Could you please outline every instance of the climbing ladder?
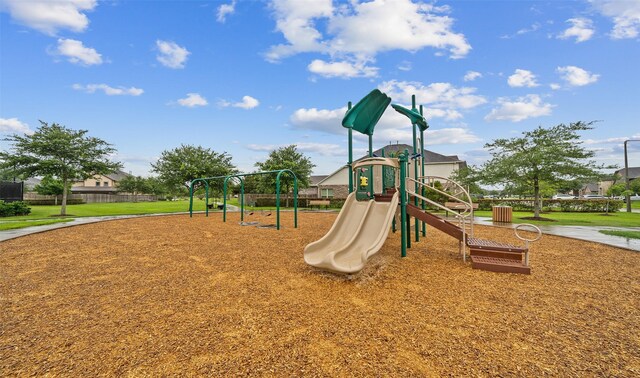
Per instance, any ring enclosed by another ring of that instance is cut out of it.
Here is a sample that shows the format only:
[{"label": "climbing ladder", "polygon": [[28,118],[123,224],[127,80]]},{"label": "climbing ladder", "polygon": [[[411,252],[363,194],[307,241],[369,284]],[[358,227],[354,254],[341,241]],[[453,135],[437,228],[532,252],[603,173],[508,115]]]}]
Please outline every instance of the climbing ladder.
[{"label": "climbing ladder", "polygon": [[[473,205],[468,192],[456,182],[443,177],[427,176],[417,180],[407,177],[407,194],[421,200],[433,207],[454,215],[455,222],[450,222],[412,204],[407,204],[407,214],[453,237],[459,241],[459,248],[465,262],[466,260],[466,250],[468,246],[473,268],[497,272],[504,272],[530,274],[531,270],[528,255],[528,243],[538,240],[541,235],[540,230],[535,226],[528,224],[520,224],[515,230],[517,237],[525,242],[525,247],[473,237]],[[463,211],[457,212],[422,195],[425,190],[435,192],[461,204]],[[539,234],[533,239],[527,239],[518,234],[518,230],[525,227],[531,227]],[[436,180],[442,184],[442,190],[435,187]],[[411,186],[419,188],[412,191]]]}]

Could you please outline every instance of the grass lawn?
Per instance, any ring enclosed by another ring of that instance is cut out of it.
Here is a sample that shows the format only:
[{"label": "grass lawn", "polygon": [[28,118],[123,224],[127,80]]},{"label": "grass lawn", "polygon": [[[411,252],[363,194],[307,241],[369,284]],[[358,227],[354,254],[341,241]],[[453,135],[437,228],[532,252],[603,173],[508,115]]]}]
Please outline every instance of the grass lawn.
[{"label": "grass lawn", "polygon": [[39,226],[71,221],[73,219],[45,219],[41,220],[4,220],[0,221],[0,231],[16,229],[24,228],[28,227]]},{"label": "grass lawn", "polygon": [[615,236],[618,236],[633,239],[640,239],[640,231],[636,231],[616,230],[600,230],[599,232],[603,234]]},{"label": "grass lawn", "polygon": [[[183,200],[181,201],[170,201],[113,203],[96,203],[90,204],[68,205],[67,210],[68,217],[104,216],[113,215],[121,215],[144,214],[161,213],[184,212],[189,210],[189,200]],[[31,206],[31,212],[28,216],[12,217],[11,220],[45,219],[53,217],[58,217],[60,213],[60,206]],[[205,207],[204,201],[198,200],[194,200],[194,211],[203,211]]]},{"label": "grass lawn", "polygon": [[[534,216],[532,212],[513,212],[513,223],[530,223],[538,225],[571,225],[594,226],[627,227],[640,227],[640,213],[630,213],[622,212],[610,213],[606,215],[602,213],[574,213],[552,212],[542,214],[542,217],[555,220],[555,222],[526,220],[520,218],[530,217]],[[491,211],[476,211],[474,215],[484,217],[492,217]]]}]

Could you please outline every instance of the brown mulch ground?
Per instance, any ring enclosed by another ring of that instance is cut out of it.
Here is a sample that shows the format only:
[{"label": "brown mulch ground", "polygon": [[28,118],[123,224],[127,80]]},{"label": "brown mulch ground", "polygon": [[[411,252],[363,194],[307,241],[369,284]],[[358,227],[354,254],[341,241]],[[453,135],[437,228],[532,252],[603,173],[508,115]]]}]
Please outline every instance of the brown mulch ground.
[{"label": "brown mulch ground", "polygon": [[[169,216],[112,221],[57,230],[0,243],[0,376],[53,374],[58,376],[139,375],[398,376],[640,376],[640,253],[548,235],[532,247],[532,276],[475,271],[457,257],[457,241],[431,228],[429,237],[414,245],[406,259],[399,258],[399,233],[390,236],[383,248],[361,273],[350,277],[318,272],[305,264],[301,255],[305,245],[323,236],[337,215],[328,213],[302,213],[299,230],[291,227],[291,213],[281,215],[286,227],[280,231],[239,226],[237,213],[225,224],[218,213],[208,217]],[[478,227],[475,235],[516,243],[510,230]],[[274,222],[275,215],[261,220]],[[263,217],[259,212],[247,220]]]}]

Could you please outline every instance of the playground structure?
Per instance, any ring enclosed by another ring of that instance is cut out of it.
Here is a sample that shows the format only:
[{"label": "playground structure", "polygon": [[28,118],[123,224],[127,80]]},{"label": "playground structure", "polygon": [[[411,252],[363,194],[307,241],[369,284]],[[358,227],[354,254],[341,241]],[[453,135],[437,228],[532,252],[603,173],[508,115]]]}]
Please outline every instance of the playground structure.
[{"label": "playground structure", "polygon": [[[378,157],[373,156],[373,134],[375,126],[390,103],[391,97],[375,89],[352,107],[350,101],[341,125],[348,129],[349,195],[332,227],[323,238],[306,246],[304,253],[305,262],[317,268],[338,273],[355,273],[361,270],[367,262],[383,245],[391,227],[395,231],[399,222],[401,233],[401,256],[406,258],[407,248],[411,248],[411,217],[414,217],[414,242],[420,242],[420,234],[425,237],[427,224],[458,240],[460,254],[466,263],[468,248],[473,268],[492,271],[530,274],[528,244],[539,239],[542,233],[536,226],[528,224],[519,225],[515,230],[516,237],[526,242],[524,247],[490,240],[475,238],[473,227],[473,204],[470,194],[463,186],[448,178],[425,175],[424,154],[424,131],[429,127],[423,115],[423,108],[416,109],[415,94],[412,98],[412,110],[393,103],[393,109],[410,119],[413,132],[413,150],[411,154],[406,150],[394,158]],[[353,164],[352,130],[368,135],[369,156]],[[527,239],[517,232],[524,227],[531,227],[538,235],[532,239]],[[432,209],[442,211],[455,217],[452,223],[428,211]],[[445,205],[428,197],[431,192],[447,199]],[[374,175],[381,175],[380,185],[374,185]],[[413,175],[407,170],[410,162],[413,166]]]},{"label": "playground structure", "polygon": [[223,222],[226,222],[227,216],[227,202],[229,181],[232,179],[238,179],[240,184],[240,194],[239,198],[241,223],[244,223],[244,177],[250,176],[267,175],[276,175],[276,229],[280,230],[281,226],[280,219],[280,201],[281,195],[280,190],[281,188],[280,181],[282,174],[288,174],[293,178],[294,182],[293,188],[294,220],[294,228],[298,228],[298,180],[294,172],[288,169],[276,170],[232,175],[197,178],[190,182],[190,198],[189,211],[190,217],[193,217],[193,202],[194,188],[197,183],[203,183],[205,187],[205,216],[208,217],[209,213],[209,197],[210,181],[223,180]]}]

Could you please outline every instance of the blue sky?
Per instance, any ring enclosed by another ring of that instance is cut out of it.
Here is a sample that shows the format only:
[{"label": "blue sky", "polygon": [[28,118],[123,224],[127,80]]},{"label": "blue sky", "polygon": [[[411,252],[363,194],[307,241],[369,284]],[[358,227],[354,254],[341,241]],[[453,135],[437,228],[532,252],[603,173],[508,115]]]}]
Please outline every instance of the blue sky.
[{"label": "blue sky", "polygon": [[[339,125],[348,101],[357,101],[375,87],[384,91],[398,104],[409,105],[411,93],[424,105],[430,127],[425,138],[428,149],[445,155],[455,154],[473,164],[481,164],[488,156],[482,145],[496,138],[517,136],[540,125],[548,127],[561,123],[598,120],[595,129],[583,134],[585,145],[597,151],[598,162],[623,166],[622,142],[631,138],[640,139],[640,1],[455,1],[425,2],[414,0],[379,1],[186,1],[0,0],[0,134],[32,132],[41,120],[87,130],[115,145],[126,170],[145,177],[162,151],[188,143],[230,153],[239,169],[249,171],[274,148],[295,143],[316,165],[315,174],[329,174],[346,163],[346,131]],[[389,107],[375,131],[373,147],[378,148],[389,142],[410,142],[412,127]],[[640,142],[630,144],[629,165],[640,166]],[[356,156],[366,153],[366,138],[356,138]],[[0,148],[10,147],[3,141]]]}]

